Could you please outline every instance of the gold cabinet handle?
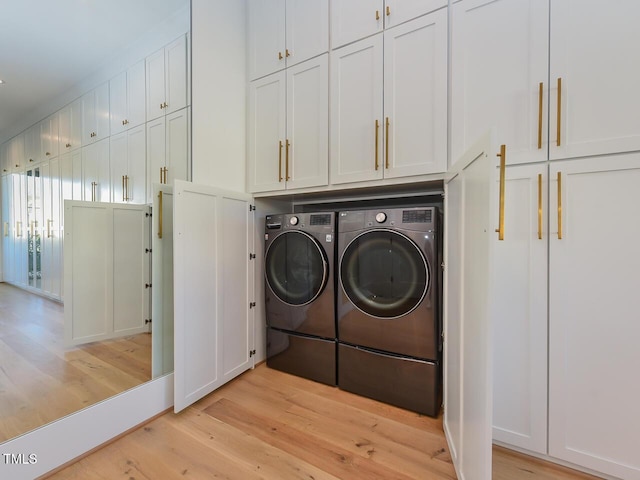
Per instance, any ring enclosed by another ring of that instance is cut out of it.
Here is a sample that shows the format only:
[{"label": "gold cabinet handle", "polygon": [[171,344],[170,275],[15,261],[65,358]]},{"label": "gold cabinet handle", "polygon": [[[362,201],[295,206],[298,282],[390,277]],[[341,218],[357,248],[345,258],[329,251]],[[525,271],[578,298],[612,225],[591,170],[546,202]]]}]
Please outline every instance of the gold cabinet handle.
[{"label": "gold cabinet handle", "polygon": [[67,147],[65,148],[70,148],[71,146],[70,142],[69,144],[68,142],[65,146]]},{"label": "gold cabinet handle", "polygon": [[163,105],[164,105],[164,108],[168,108],[168,105],[165,101]]},{"label": "gold cabinet handle", "polygon": [[542,229],[543,215],[542,182],[542,174],[538,174],[538,239],[542,239]]},{"label": "gold cabinet handle", "polygon": [[506,163],[506,145],[502,144],[500,148],[500,152],[496,155],[500,157],[500,161],[499,200],[499,227],[495,230],[498,234],[498,240],[504,240],[504,233],[505,211],[505,185]]},{"label": "gold cabinet handle", "polygon": [[97,182],[91,182],[92,190],[92,199],[91,201],[95,202],[96,200],[96,192]]},{"label": "gold cabinet handle", "polygon": [[391,12],[390,11],[390,6],[387,6],[386,9],[386,15],[389,16]]},{"label": "gold cabinet handle", "polygon": [[162,239],[163,231],[163,192],[159,190],[158,195],[158,234],[157,232],[158,238]]},{"label": "gold cabinet handle", "polygon": [[160,167],[160,181],[159,181],[161,185],[163,182],[163,167]]},{"label": "gold cabinet handle", "polygon": [[30,228],[31,236],[34,237],[35,235],[34,223],[36,222],[32,221],[30,223]]},{"label": "gold cabinet handle", "polygon": [[3,227],[3,235],[6,237],[10,236],[9,235],[9,224],[8,222],[4,222]]},{"label": "gold cabinet handle", "polygon": [[168,168],[166,167],[163,168],[164,176],[164,184],[167,184]]},{"label": "gold cabinet handle", "polygon": [[49,152],[45,152],[45,156],[49,156],[52,154]]},{"label": "gold cabinet handle", "polygon": [[557,87],[558,91],[557,96],[557,146],[561,146],[561,104],[562,100],[561,97],[562,83],[562,79],[558,77],[557,82]]},{"label": "gold cabinet handle", "polygon": [[561,174],[560,170],[557,174],[557,186],[558,190],[557,195],[558,195],[557,202],[558,226],[558,239],[562,239],[562,191]]},{"label": "gold cabinet handle", "polygon": [[48,219],[47,222],[47,238],[51,238],[52,237],[51,232],[51,225],[53,221],[54,220]]},{"label": "gold cabinet handle", "polygon": [[164,109],[164,105],[162,102],[160,105],[160,109]]},{"label": "gold cabinet handle", "polygon": [[386,117],[385,124],[385,139],[386,137],[385,144],[385,168],[389,170],[389,128],[390,124],[389,119],[390,118]]},{"label": "gold cabinet handle", "polygon": [[380,14],[378,10],[376,10],[376,17],[375,15],[376,20],[380,20]]},{"label": "gold cabinet handle", "polygon": [[125,177],[123,174],[122,179],[122,201],[125,202]]},{"label": "gold cabinet handle", "polygon": [[288,139],[286,139],[285,144],[286,144],[285,149],[285,180],[288,182],[291,178],[289,174],[289,151],[290,143]]},{"label": "gold cabinet handle", "polygon": [[283,59],[282,51],[281,53],[279,50],[278,55],[278,59],[281,60]]},{"label": "gold cabinet handle", "polygon": [[130,200],[129,193],[129,179],[128,175],[125,175],[125,191],[126,193],[125,200],[128,201]]},{"label": "gold cabinet handle", "polygon": [[291,55],[289,50],[287,49],[285,49],[285,56],[288,57]]},{"label": "gold cabinet handle", "polygon": [[280,139],[279,142],[279,149],[278,162],[279,166],[278,173],[279,182],[282,182],[283,179],[282,174],[282,155],[283,143]]},{"label": "gold cabinet handle", "polygon": [[539,82],[539,94],[538,105],[539,109],[538,116],[538,149],[542,149],[542,138],[543,116],[543,82]]},{"label": "gold cabinet handle", "polygon": [[21,229],[21,222],[17,221],[16,224],[16,237],[20,237],[22,236]]},{"label": "gold cabinet handle", "polygon": [[379,149],[378,142],[379,144],[379,122],[376,118],[375,123],[375,170],[377,171],[379,168],[379,163],[378,159]]}]

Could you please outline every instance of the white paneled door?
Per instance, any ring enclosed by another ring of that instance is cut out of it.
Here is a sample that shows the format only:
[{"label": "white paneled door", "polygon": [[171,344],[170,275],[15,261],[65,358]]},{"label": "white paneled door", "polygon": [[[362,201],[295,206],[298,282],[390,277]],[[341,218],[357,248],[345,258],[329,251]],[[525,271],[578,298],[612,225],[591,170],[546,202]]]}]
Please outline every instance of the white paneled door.
[{"label": "white paneled door", "polygon": [[177,180],[174,185],[174,322],[175,348],[174,369],[175,387],[174,410],[178,412],[253,366],[254,330],[254,266],[249,254],[254,252],[254,213],[250,196]]},{"label": "white paneled door", "polygon": [[459,480],[490,480],[492,473],[492,376],[491,300],[492,296],[494,232],[495,227],[494,214],[497,203],[495,179],[496,148],[487,134],[455,163],[455,169],[447,173],[445,184],[445,209],[447,216],[445,227],[445,250],[444,350],[444,429]]}]

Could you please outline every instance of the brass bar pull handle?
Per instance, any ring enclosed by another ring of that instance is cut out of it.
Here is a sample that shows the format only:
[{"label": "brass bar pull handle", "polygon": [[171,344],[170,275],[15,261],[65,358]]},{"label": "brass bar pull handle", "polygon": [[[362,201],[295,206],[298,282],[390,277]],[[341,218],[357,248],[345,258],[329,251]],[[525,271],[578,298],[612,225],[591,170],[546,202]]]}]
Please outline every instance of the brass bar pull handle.
[{"label": "brass bar pull handle", "polygon": [[125,202],[125,177],[123,174],[122,179],[122,201]]},{"label": "brass bar pull handle", "polygon": [[53,221],[54,220],[48,219],[47,222],[47,238],[51,238],[51,225]]},{"label": "brass bar pull handle", "polygon": [[558,91],[557,96],[557,146],[561,146],[561,114],[562,96],[561,92],[562,88],[562,79],[558,77],[557,82],[557,87]]},{"label": "brass bar pull handle", "polygon": [[385,126],[385,134],[386,138],[385,143],[385,168],[389,170],[389,128],[390,124],[389,119],[390,118],[386,117]]},{"label": "brass bar pull handle", "polygon": [[378,159],[379,151],[379,145],[378,147],[379,141],[379,122],[376,118],[375,123],[375,170],[377,171],[379,168],[379,163]]},{"label": "brass bar pull handle", "polygon": [[543,116],[543,82],[539,82],[539,94],[538,105],[539,109],[538,116],[538,149],[542,149],[542,138]]},{"label": "brass bar pull handle", "polygon": [[289,151],[290,143],[288,139],[286,139],[285,144],[285,181],[289,181],[291,178],[289,174]]},{"label": "brass bar pull handle", "polygon": [[123,187],[123,200],[125,201],[129,201],[128,188],[128,182],[129,178],[126,174],[123,178],[124,182]]},{"label": "brass bar pull handle", "polygon": [[65,146],[67,147],[65,148],[70,148],[71,146],[70,142],[69,144],[68,142]]},{"label": "brass bar pull handle", "polygon": [[166,167],[163,168],[164,176],[164,182],[162,183],[167,184],[168,168]]},{"label": "brass bar pull handle", "polygon": [[387,6],[386,9],[386,14],[388,17],[391,13],[390,10],[390,6]]},{"label": "brass bar pull handle", "polygon": [[17,223],[17,230],[19,234],[16,236],[21,237],[23,236],[22,226],[22,222],[20,221],[18,222]]},{"label": "brass bar pull handle", "polygon": [[283,143],[280,139],[279,142],[279,149],[278,162],[279,166],[278,173],[279,182],[282,182],[283,179],[282,174],[282,155]]},{"label": "brass bar pull handle", "polygon": [[281,53],[279,50],[278,55],[278,59],[281,60],[283,59],[282,51]]},{"label": "brass bar pull handle", "polygon": [[33,237],[35,236],[34,225],[34,223],[36,222],[32,221],[30,223],[30,228],[31,236]]},{"label": "brass bar pull handle", "polygon": [[506,145],[502,144],[500,148],[500,152],[496,155],[500,157],[500,172],[499,189],[500,193],[499,198],[499,227],[495,230],[498,235],[499,240],[504,240],[505,206],[505,185],[506,163]]},{"label": "brass bar pull handle", "polygon": [[285,56],[288,57],[291,55],[289,50],[287,49],[285,49]]},{"label": "brass bar pull handle", "polygon": [[8,237],[9,233],[9,226],[8,222],[4,222],[3,229],[3,233],[5,237]]},{"label": "brass bar pull handle", "polygon": [[159,190],[158,195],[158,220],[159,218],[158,225],[158,238],[162,239],[163,231],[163,192]]},{"label": "brass bar pull handle", "polygon": [[542,174],[538,174],[538,239],[542,239],[542,224],[543,220],[542,187]]},{"label": "brass bar pull handle", "polygon": [[160,182],[162,185],[163,181],[163,167],[160,167]]},{"label": "brass bar pull handle", "polygon": [[92,201],[95,202],[96,200],[96,192],[97,182],[93,182],[91,183],[92,187]]},{"label": "brass bar pull handle", "polygon": [[557,179],[558,191],[557,193],[558,197],[557,201],[558,223],[558,239],[562,239],[562,189],[561,176],[561,172],[557,172]]},{"label": "brass bar pull handle", "polygon": [[376,17],[375,15],[376,20],[380,20],[380,13],[377,9],[376,12]]}]

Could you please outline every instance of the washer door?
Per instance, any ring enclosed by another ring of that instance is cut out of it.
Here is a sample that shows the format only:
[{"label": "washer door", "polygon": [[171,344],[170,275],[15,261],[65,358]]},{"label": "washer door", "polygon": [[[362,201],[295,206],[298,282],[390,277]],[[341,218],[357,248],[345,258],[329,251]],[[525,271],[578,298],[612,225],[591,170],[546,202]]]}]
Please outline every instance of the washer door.
[{"label": "washer door", "polygon": [[267,284],[273,293],[283,302],[289,305],[300,306],[312,302],[323,290],[327,282],[328,274],[328,265],[322,248],[313,237],[304,232],[298,231],[290,231],[280,235],[270,244],[265,256],[265,274]]},{"label": "washer door", "polygon": [[406,236],[397,231],[381,229],[366,232],[353,239],[347,246],[340,260],[340,278],[344,292],[353,304],[364,313],[377,318],[396,318],[408,314],[420,304],[428,289],[430,276],[428,266],[423,254],[417,245]]}]

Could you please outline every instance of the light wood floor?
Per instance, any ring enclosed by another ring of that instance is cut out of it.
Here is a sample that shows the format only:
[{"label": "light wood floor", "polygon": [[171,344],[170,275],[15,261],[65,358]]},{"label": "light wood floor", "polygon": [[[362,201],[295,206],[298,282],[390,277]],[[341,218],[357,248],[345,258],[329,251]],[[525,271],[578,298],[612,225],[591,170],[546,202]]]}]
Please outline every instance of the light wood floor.
[{"label": "light wood floor", "polygon": [[64,310],[61,304],[24,291],[4,283],[0,283],[0,442],[38,427],[147,381],[151,378],[151,335],[143,334],[110,341],[89,344],[75,348],[64,348]]},{"label": "light wood floor", "polygon": [[[433,419],[268,368],[263,364],[239,377],[179,414],[167,413],[88,456],[47,478],[57,480],[134,479],[138,480],[207,479],[292,479],[405,480],[454,479],[455,475],[442,429],[441,419]],[[494,479],[573,480],[595,478],[497,448],[494,452]]]}]

